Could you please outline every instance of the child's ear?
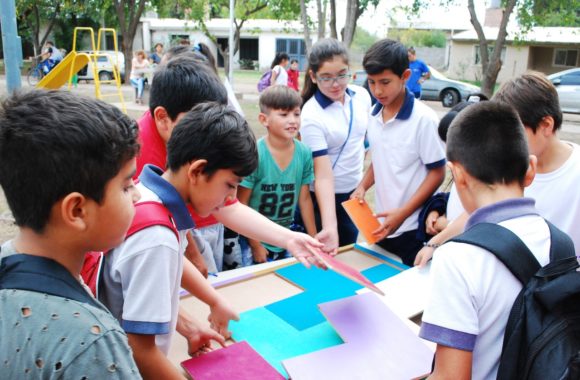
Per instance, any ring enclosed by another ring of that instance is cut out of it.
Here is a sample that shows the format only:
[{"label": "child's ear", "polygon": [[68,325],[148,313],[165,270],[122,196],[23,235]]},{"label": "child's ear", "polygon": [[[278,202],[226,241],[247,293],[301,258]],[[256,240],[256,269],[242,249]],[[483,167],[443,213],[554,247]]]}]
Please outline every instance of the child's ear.
[{"label": "child's ear", "polygon": [[258,116],[259,122],[265,127],[267,127],[267,115],[264,113],[260,112]]},{"label": "child's ear", "polygon": [[529,165],[525,175],[524,180],[523,187],[527,187],[531,185],[535,177],[537,165],[537,157],[534,155],[530,155],[529,158]]},{"label": "child's ear", "polygon": [[191,162],[190,162],[189,166],[187,170],[188,178],[191,182],[195,184],[197,182],[201,175],[204,175],[204,171],[207,165],[207,160],[203,159],[198,159],[200,160],[195,160]]},{"label": "child's ear", "polygon": [[65,196],[60,202],[56,209],[59,214],[60,218],[65,225],[80,232],[85,230],[87,227],[88,207],[88,199],[82,193],[74,192]]},{"label": "child's ear", "polygon": [[308,73],[313,83],[316,83],[316,77],[312,70],[308,70]]},{"label": "child's ear", "polygon": [[403,73],[402,76],[401,76],[404,81],[406,81],[410,78],[411,72],[411,70],[410,69],[406,69]]},{"label": "child's ear", "polygon": [[152,115],[155,121],[155,124],[160,135],[166,144],[169,139],[171,133],[173,125],[173,121],[168,114],[167,110],[161,106],[157,106],[154,110]]},{"label": "child's ear", "polygon": [[448,161],[447,165],[451,172],[453,177],[453,180],[457,187],[465,187],[466,185],[466,177],[464,169],[460,164]]},{"label": "child's ear", "polygon": [[542,132],[543,136],[548,137],[549,137],[554,134],[554,120],[552,116],[544,116],[540,121],[538,125],[539,130]]}]

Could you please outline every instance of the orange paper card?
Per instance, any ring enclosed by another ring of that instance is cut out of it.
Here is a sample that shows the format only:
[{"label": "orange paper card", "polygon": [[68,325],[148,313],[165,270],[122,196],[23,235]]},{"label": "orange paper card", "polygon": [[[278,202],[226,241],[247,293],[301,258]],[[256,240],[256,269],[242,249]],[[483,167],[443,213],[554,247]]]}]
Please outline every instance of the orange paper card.
[{"label": "orange paper card", "polygon": [[379,228],[380,224],[377,218],[373,216],[373,212],[364,200],[362,204],[357,197],[341,203],[342,205],[355,225],[368,243],[373,245],[378,240],[372,232]]}]

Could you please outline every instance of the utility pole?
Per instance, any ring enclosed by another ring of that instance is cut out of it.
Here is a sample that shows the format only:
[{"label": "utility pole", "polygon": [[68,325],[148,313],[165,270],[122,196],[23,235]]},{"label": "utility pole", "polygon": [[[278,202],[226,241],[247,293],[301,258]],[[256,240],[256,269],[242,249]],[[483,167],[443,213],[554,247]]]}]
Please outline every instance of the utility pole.
[{"label": "utility pole", "polygon": [[23,58],[21,40],[17,33],[16,13],[14,0],[0,0],[0,21],[2,28],[2,37],[5,69],[8,93],[10,94],[21,87],[21,70]]}]

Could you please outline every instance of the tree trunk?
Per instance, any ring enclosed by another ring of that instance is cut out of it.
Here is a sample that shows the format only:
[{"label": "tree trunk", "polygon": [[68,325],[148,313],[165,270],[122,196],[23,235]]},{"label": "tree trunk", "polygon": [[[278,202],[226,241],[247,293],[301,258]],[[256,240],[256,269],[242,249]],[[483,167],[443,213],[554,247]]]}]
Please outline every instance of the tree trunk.
[{"label": "tree trunk", "polygon": [[342,40],[345,45],[349,48],[351,46],[353,37],[354,37],[354,33],[356,28],[356,24],[358,17],[358,0],[348,0],[347,2],[346,17],[345,24],[344,28],[341,33],[342,35]]},{"label": "tree trunk", "polygon": [[336,26],[336,0],[330,0],[330,19],[329,23],[330,31],[330,37],[338,40],[338,36]]},{"label": "tree trunk", "polygon": [[136,3],[132,1],[128,2],[122,0],[115,0],[114,5],[117,12],[119,23],[119,29],[123,38],[121,46],[125,59],[125,83],[129,82],[129,78],[132,67],[133,46],[133,42],[136,32],[138,24],[145,7],[145,0],[140,0]]},{"label": "tree trunk", "polygon": [[324,38],[325,26],[325,13],[323,13],[323,10],[321,0],[316,0],[317,11],[318,27],[318,39]]},{"label": "tree trunk", "polygon": [[471,18],[471,22],[477,34],[479,40],[480,54],[480,58],[482,70],[482,80],[481,89],[484,94],[490,98],[493,94],[498,75],[502,67],[501,54],[506,41],[507,33],[507,25],[510,17],[515,7],[517,0],[508,0],[504,9],[497,37],[490,57],[489,50],[489,46],[481,24],[478,19],[476,14],[473,0],[468,0],[468,8]]},{"label": "tree trunk", "polygon": [[307,13],[305,0],[300,0],[300,12],[301,20],[304,30],[304,39],[306,47],[306,56],[310,52],[312,44],[312,39],[311,39]]}]

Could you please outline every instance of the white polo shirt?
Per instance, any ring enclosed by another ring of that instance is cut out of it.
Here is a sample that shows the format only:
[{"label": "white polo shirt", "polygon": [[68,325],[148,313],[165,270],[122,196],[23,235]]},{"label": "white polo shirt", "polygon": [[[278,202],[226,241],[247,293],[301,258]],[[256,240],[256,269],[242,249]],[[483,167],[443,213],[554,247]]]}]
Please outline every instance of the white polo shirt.
[{"label": "white polo shirt", "polygon": [[[383,121],[382,112],[383,106],[378,102],[373,109],[367,133],[374,173],[375,185],[375,211],[378,213],[403,206],[415,193],[426,177],[430,169],[434,169],[445,165],[445,151],[437,131],[438,119],[434,111],[420,101],[415,101],[413,94],[407,90],[404,102],[399,112],[391,120]],[[404,232],[411,231],[418,228],[418,216],[420,212],[420,207],[405,220],[396,232],[388,238],[397,237]]]},{"label": "white polo shirt", "polygon": [[179,295],[183,264],[183,254],[187,245],[186,232],[193,227],[193,222],[185,204],[173,186],[160,177],[161,170],[147,164],[140,177],[140,182],[137,186],[141,194],[140,202],[151,201],[163,203],[172,213],[179,235],[179,241],[173,231],[163,226],[153,226],[142,230],[127,238],[123,244],[107,254],[103,271],[104,291],[99,293],[99,298],[119,321],[126,333],[148,335],[156,335],[156,346],[167,355],[176,326],[179,307]]},{"label": "white polo shirt", "polygon": [[[371,105],[370,94],[363,88],[358,86],[350,85],[346,90],[344,104],[332,100],[318,90],[313,97],[306,102],[301,113],[301,141],[312,150],[313,158],[325,155],[329,156],[331,164],[335,164],[333,170],[335,193],[348,193],[357,187],[362,178],[365,148],[364,144]],[[350,106],[352,100],[353,117],[350,135],[348,134],[351,115]],[[347,141],[342,151],[339,156],[341,148],[345,141]],[[313,183],[310,190],[314,190]]]},{"label": "white polo shirt", "polygon": [[536,199],[536,206],[541,215],[547,219],[560,229],[571,237],[574,243],[576,254],[580,256],[580,192],[576,189],[580,183],[580,147],[574,143],[565,142],[573,147],[573,151],[571,155],[561,167],[549,173],[536,174],[532,184],[524,190],[526,196]]},{"label": "white polo shirt", "polygon": [[[472,379],[495,379],[497,374],[505,330],[510,312],[516,297],[522,288],[522,284],[493,254],[481,248],[469,244],[450,242],[435,250],[431,270],[431,293],[429,302],[423,314],[420,337],[448,347],[473,352]],[[466,229],[475,224],[483,222],[495,223],[507,228],[516,234],[527,246],[542,266],[549,262],[550,239],[549,227],[534,206],[534,201],[529,198],[517,198],[504,201],[476,210],[467,222]]]}]

